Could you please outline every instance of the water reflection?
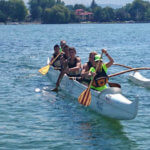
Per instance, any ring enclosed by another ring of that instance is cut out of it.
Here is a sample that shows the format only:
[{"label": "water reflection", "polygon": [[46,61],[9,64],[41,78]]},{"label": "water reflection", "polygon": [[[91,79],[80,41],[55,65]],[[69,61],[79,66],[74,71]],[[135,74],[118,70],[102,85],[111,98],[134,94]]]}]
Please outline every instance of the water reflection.
[{"label": "water reflection", "polygon": [[80,138],[81,138],[83,144],[86,145],[87,145],[88,148],[86,149],[92,149],[88,147],[93,147],[93,149],[102,149],[117,150],[115,149],[129,150],[135,148],[136,143],[128,138],[123,130],[123,127],[119,121],[114,120],[110,119],[101,116],[97,116],[95,113],[95,116],[93,115],[92,114],[93,118],[87,121],[84,121],[79,123],[80,125],[79,129],[81,132]]}]

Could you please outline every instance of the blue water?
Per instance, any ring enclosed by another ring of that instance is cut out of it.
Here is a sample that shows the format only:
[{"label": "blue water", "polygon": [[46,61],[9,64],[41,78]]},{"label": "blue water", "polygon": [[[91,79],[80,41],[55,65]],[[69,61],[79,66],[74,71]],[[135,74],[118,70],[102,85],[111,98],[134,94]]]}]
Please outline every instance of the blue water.
[{"label": "blue water", "polygon": [[[103,117],[78,104],[77,100],[72,100],[74,99],[62,92],[55,93],[50,91],[55,85],[50,82],[46,76],[43,76],[38,73],[38,69],[46,65],[47,57],[53,53],[53,46],[63,39],[67,41],[68,45],[73,46],[77,49],[77,53],[81,58],[83,63],[87,61],[89,52],[94,50],[100,53],[102,48],[107,48],[108,52],[114,59],[116,63],[124,64],[133,67],[150,67],[150,24],[69,24],[67,25],[0,25],[0,150],[18,150],[22,149],[43,150],[51,149],[58,150],[118,150],[149,150],[150,140],[150,90],[136,85],[127,79],[129,73],[111,78],[110,81],[116,82],[121,84],[123,94],[131,100],[139,99],[139,110],[136,118],[129,121],[117,121]],[[124,70],[124,68],[114,66],[109,69],[109,74],[115,73]],[[141,71],[142,75],[150,78],[150,70],[145,71]],[[104,55],[104,62],[108,61]],[[35,89],[41,89],[37,93]]]}]

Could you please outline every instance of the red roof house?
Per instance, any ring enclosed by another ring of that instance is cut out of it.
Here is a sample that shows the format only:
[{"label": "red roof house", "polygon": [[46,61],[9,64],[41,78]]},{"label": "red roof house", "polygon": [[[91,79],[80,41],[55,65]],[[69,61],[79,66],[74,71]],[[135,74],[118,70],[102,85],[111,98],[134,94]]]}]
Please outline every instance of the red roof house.
[{"label": "red roof house", "polygon": [[93,14],[94,13],[85,11],[82,9],[76,9],[75,14],[80,21],[92,21],[93,19]]}]

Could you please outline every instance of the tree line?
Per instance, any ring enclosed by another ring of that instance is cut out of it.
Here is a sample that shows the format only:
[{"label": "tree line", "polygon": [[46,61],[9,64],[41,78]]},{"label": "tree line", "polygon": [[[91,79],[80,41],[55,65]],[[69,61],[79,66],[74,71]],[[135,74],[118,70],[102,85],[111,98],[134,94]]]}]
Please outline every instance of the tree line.
[{"label": "tree line", "polygon": [[27,8],[23,0],[0,0],[0,22],[6,22],[10,21],[14,22],[29,21],[37,21],[45,24],[60,23],[72,23],[81,22],[75,14],[75,10],[78,9],[82,9],[93,13],[93,22],[115,22],[132,21],[130,20],[137,22],[149,22],[150,20],[150,2],[142,0],[135,0],[131,3],[127,4],[121,8],[116,9],[109,7],[102,8],[102,7],[97,5],[94,0],[92,0],[90,7],[86,7],[86,6],[81,4],[69,5],[65,5],[64,1],[58,0],[29,0],[28,4],[29,8]]}]

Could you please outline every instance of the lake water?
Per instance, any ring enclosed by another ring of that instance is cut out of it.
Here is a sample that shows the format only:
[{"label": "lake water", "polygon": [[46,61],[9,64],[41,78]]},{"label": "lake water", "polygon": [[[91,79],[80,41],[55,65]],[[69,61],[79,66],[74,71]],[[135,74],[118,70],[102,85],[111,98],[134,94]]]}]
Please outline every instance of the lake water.
[{"label": "lake water", "polygon": [[[55,93],[50,91],[55,85],[49,81],[47,77],[38,73],[38,69],[46,65],[47,57],[52,55],[54,45],[59,43],[62,39],[66,40],[69,46],[73,46],[77,49],[77,53],[81,58],[83,63],[87,61],[89,52],[94,50],[100,53],[102,48],[107,48],[108,52],[114,59],[116,63],[124,64],[133,67],[150,67],[150,24],[69,24],[65,25],[0,25],[0,150],[22,150],[20,149],[44,150],[50,149],[57,150],[124,150],[149,150],[150,144],[150,90],[136,85],[128,80],[128,73],[112,78],[109,80],[121,84],[123,94],[131,100],[139,99],[139,110],[136,118],[128,121],[117,121],[103,117],[79,105],[77,101],[73,101],[71,97],[61,92]],[[113,65],[109,70],[108,74],[116,73],[125,69]],[[141,71],[143,76],[150,78],[150,70]],[[41,92],[34,92],[38,87]],[[108,61],[104,55],[104,62]]]}]

